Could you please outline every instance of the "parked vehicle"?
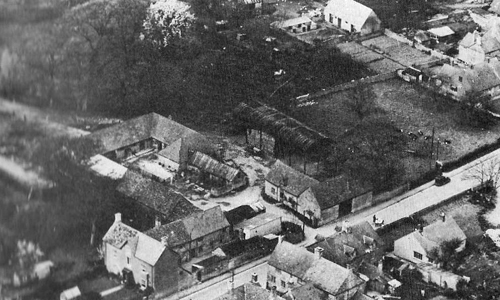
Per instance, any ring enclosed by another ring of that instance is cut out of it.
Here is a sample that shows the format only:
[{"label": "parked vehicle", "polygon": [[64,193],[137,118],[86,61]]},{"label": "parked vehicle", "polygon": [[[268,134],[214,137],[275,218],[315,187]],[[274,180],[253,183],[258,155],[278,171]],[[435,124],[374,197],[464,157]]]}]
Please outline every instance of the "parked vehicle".
[{"label": "parked vehicle", "polygon": [[435,185],[438,186],[442,186],[450,182],[451,180],[450,178],[442,175],[437,175],[435,179]]}]

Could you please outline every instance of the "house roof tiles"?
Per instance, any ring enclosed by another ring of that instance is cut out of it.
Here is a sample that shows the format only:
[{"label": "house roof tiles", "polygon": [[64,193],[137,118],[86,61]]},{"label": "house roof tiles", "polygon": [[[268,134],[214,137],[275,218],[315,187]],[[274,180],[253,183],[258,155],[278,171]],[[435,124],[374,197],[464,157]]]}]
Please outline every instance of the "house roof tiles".
[{"label": "house roof tiles", "polygon": [[146,234],[160,242],[165,237],[165,241],[169,247],[174,247],[180,245],[207,235],[214,232],[230,226],[219,206],[215,206],[215,207],[199,212],[193,214],[183,219],[148,230]]},{"label": "house roof tiles", "polygon": [[410,234],[417,240],[426,251],[429,251],[434,248],[440,245],[444,242],[449,241],[455,239],[462,241],[466,240],[466,235],[451,216],[446,216],[445,221],[439,220],[429,225],[424,227],[422,233],[416,230]]},{"label": "house roof tiles", "polygon": [[369,192],[373,189],[367,184],[363,184],[359,181],[349,178],[345,175],[341,175],[327,180],[323,182],[312,185],[312,190],[321,209],[327,209],[347,200],[351,199]]},{"label": "house roof tiles", "polygon": [[281,161],[277,160],[273,165],[270,170],[266,177],[266,180],[274,185],[279,186],[284,190],[289,193],[295,196],[299,196],[306,190],[310,187],[319,183],[320,182],[295,169],[285,164]]},{"label": "house roof tiles", "polygon": [[117,190],[124,195],[131,198],[140,203],[162,214],[171,222],[178,220],[200,211],[200,210],[179,193],[173,191],[166,185],[142,176],[143,175],[130,170],[126,172],[122,182],[118,185]]}]

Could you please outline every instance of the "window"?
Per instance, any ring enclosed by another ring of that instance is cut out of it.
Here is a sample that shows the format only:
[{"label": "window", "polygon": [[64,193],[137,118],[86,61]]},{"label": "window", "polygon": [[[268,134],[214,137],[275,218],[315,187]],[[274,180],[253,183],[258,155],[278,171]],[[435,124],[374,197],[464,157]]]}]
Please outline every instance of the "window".
[{"label": "window", "polygon": [[286,288],[286,282],[283,280],[281,280],[281,286],[284,288]]},{"label": "window", "polygon": [[276,277],[272,275],[269,275],[268,277],[268,281],[274,283],[276,282]]},{"label": "window", "polygon": [[463,82],[463,77],[461,76],[458,77],[459,81],[459,82]]},{"label": "window", "polygon": [[414,252],[414,257],[420,260],[424,259],[423,258],[423,255],[422,254],[415,251]]},{"label": "window", "polygon": [[127,256],[127,265],[130,265],[130,257]]},{"label": "window", "polygon": [[271,193],[274,194],[276,194],[276,190],[273,186],[271,189]]},{"label": "window", "polygon": [[452,85],[450,88],[452,91],[457,92],[458,88],[457,87]]}]

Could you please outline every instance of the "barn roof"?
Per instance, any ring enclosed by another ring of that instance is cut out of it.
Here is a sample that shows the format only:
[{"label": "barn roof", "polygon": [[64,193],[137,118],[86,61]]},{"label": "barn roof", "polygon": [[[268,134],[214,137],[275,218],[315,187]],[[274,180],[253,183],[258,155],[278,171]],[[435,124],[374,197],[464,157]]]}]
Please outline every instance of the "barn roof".
[{"label": "barn roof", "polygon": [[269,134],[294,146],[305,152],[310,150],[322,144],[329,143],[330,139],[325,135],[288,116],[269,106],[258,103],[240,103],[234,110],[234,116],[240,121],[245,123],[248,127],[256,129],[261,129]]},{"label": "barn roof", "polygon": [[223,178],[228,181],[232,181],[238,174],[240,170],[229,166],[207,155],[197,151],[190,159],[190,164],[196,167],[217,177]]},{"label": "barn roof", "polygon": [[335,15],[343,20],[345,20],[361,28],[365,23],[370,16],[375,14],[372,9],[360,3],[353,0],[330,0],[325,9],[327,11],[331,11],[335,12]]}]

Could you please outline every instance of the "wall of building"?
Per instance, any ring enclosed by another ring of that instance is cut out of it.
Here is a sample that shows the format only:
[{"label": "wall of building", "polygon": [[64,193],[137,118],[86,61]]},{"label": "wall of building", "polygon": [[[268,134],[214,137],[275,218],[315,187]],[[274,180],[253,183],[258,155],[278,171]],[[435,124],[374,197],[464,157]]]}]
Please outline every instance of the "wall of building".
[{"label": "wall of building", "polygon": [[277,201],[279,201],[279,190],[278,186],[275,185],[266,180],[264,186],[264,193],[268,196]]},{"label": "wall of building", "polygon": [[459,51],[458,58],[466,63],[473,65],[480,63],[485,61],[486,57],[484,51],[481,50],[483,49],[477,49],[477,47],[470,48],[466,48],[460,45],[459,44],[458,51]]},{"label": "wall of building", "polygon": [[164,167],[172,171],[178,171],[179,169],[179,163],[173,161],[161,155],[157,155],[157,159],[164,165]]},{"label": "wall of building", "polygon": [[249,227],[239,227],[237,226],[233,229],[237,230],[242,231],[244,235],[244,239],[249,239],[256,236],[263,236],[267,234],[276,234],[280,232],[281,230],[281,217],[272,220],[264,223],[262,223],[253,228]]},{"label": "wall of building", "polygon": [[[405,259],[415,263],[429,262],[426,251],[414,237],[410,235],[408,235],[399,239],[394,242],[394,254],[397,256]],[[422,254],[422,259],[418,259],[414,257],[414,252],[418,252],[418,253]]]},{"label": "wall of building", "polygon": [[306,212],[310,212],[309,211],[313,213],[313,217],[317,219],[318,221],[321,217],[321,210],[311,189],[309,188],[299,196],[298,201],[298,206],[296,211],[301,214],[305,216],[306,218],[311,219],[310,215]]},{"label": "wall of building", "polygon": [[368,207],[372,205],[373,195],[372,197],[372,192],[369,192],[354,198],[352,204],[352,212],[355,212],[364,208]]},{"label": "wall of building", "polygon": [[[227,227],[209,234],[203,237],[179,246],[173,247],[172,250],[179,254],[182,262],[186,262],[192,259],[192,258],[201,256],[209,253],[217,248],[222,245],[230,241],[231,237],[230,229],[231,228]],[[194,256],[190,256],[190,250],[194,250]]]},{"label": "wall of building", "polygon": [[336,205],[332,207],[321,211],[321,219],[318,225],[321,226],[325,224],[338,218],[339,214],[339,207],[340,206]]},{"label": "wall of building", "polygon": [[[288,273],[269,265],[268,267],[267,286],[269,289],[275,286],[278,293],[284,293],[288,291],[291,287],[288,283],[293,282],[293,287],[300,286],[306,283],[304,281]],[[274,280],[271,278],[275,278]]]},{"label": "wall of building", "polygon": [[163,297],[169,295],[176,293],[179,289],[179,270],[180,260],[178,255],[168,249],[166,249],[159,259],[155,267],[154,279],[155,287],[155,292],[161,292]]}]

